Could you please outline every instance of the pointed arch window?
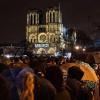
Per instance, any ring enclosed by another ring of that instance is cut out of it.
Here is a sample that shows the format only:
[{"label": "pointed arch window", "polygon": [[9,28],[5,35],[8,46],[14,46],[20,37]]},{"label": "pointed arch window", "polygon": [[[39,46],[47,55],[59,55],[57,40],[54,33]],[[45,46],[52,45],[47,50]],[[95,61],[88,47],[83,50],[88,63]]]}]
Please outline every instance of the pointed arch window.
[{"label": "pointed arch window", "polygon": [[36,24],[36,15],[34,13],[34,24]]},{"label": "pointed arch window", "polygon": [[30,18],[30,25],[32,25],[33,21],[33,15],[31,13]]},{"label": "pointed arch window", "polygon": [[50,24],[52,21],[52,13],[50,11]]},{"label": "pointed arch window", "polygon": [[53,23],[55,23],[55,12],[53,12]]}]

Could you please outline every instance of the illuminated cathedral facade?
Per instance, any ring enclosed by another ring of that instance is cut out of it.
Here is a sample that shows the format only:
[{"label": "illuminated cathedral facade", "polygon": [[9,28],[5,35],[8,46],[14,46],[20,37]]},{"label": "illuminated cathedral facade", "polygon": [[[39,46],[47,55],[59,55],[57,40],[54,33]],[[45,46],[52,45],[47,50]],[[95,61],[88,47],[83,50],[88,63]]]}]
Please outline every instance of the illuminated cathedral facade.
[{"label": "illuminated cathedral facade", "polygon": [[53,7],[55,8],[51,8],[44,10],[29,10],[27,14],[27,18],[26,35],[26,39],[29,43],[33,44],[33,53],[38,54],[53,54],[58,51],[59,51],[60,48],[63,48],[64,45],[63,32],[62,15],[62,14],[59,7]]}]

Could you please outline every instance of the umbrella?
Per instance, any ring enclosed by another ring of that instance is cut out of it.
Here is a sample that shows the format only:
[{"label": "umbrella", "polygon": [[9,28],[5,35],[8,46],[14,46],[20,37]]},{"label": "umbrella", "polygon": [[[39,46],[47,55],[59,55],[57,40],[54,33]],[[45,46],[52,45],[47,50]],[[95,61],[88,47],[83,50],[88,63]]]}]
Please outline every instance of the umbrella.
[{"label": "umbrella", "polygon": [[83,75],[82,80],[88,80],[93,81],[98,83],[99,80],[94,70],[89,64],[85,63],[68,63],[64,64],[60,67],[63,69],[68,71],[68,67],[69,68],[73,66],[81,67],[80,68],[84,73],[84,77]]},{"label": "umbrella", "polygon": [[67,63],[62,65],[61,68],[62,69],[68,71],[69,68],[73,66],[81,67],[80,68],[84,73],[84,77],[83,75],[82,80],[86,80],[95,82],[96,84],[96,85],[93,98],[95,99],[93,100],[99,100],[99,80],[94,70],[89,64],[85,63],[81,62],[83,63]]}]

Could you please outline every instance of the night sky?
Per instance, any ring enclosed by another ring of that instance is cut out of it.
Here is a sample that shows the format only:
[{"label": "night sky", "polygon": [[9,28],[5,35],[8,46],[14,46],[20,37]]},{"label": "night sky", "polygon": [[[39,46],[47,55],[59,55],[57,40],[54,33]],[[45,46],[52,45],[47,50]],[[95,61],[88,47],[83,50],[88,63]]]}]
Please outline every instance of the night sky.
[{"label": "night sky", "polygon": [[[96,23],[100,23],[100,0],[0,0],[0,43],[3,42],[18,42],[24,39],[25,39],[26,21],[26,16],[28,9],[35,9],[33,8],[40,9],[44,9],[50,7],[52,7],[58,5],[59,1],[61,1],[61,9],[63,16],[63,22],[64,26],[75,27],[78,29],[80,29],[88,32],[88,34],[92,35],[91,32],[91,31],[95,30],[96,25],[94,24]],[[97,36],[96,37],[100,38],[100,33],[99,33],[95,35]]]}]

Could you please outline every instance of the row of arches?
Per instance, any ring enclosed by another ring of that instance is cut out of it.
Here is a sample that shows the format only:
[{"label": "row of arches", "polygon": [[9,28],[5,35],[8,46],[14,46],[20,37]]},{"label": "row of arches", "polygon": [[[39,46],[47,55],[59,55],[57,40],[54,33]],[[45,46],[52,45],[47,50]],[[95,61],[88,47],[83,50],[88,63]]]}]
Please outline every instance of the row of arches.
[{"label": "row of arches", "polygon": [[61,23],[62,21],[62,16],[60,11],[57,11],[54,10],[46,12],[46,23]]},{"label": "row of arches", "polygon": [[47,43],[45,42],[55,43],[56,41],[56,35],[53,33],[52,33],[48,35],[46,33],[42,33],[38,35],[39,36],[32,34],[29,36],[29,42],[34,43],[38,42],[41,43]]},{"label": "row of arches", "polygon": [[39,24],[39,14],[36,12],[32,13],[28,13],[27,16],[27,25],[30,25]]},{"label": "row of arches", "polygon": [[55,48],[50,48],[47,50],[44,48],[39,48],[36,53],[34,50],[34,53],[39,54],[53,54],[57,51],[56,50]]},{"label": "row of arches", "polygon": [[[62,15],[60,11],[58,10],[51,10],[47,11],[44,13],[41,14],[44,16],[42,20],[45,20],[46,23],[61,23],[62,21]],[[37,11],[31,11],[33,12],[29,12],[27,15],[27,25],[31,25],[38,24],[41,22],[41,16],[39,12]]]}]

